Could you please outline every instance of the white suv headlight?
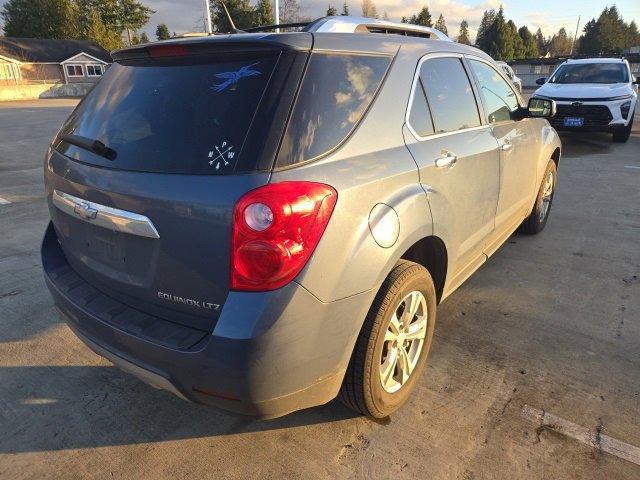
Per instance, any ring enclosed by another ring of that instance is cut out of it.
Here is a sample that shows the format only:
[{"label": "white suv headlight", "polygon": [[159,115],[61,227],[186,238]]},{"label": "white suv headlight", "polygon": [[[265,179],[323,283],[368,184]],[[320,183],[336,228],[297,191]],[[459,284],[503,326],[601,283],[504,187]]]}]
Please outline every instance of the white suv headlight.
[{"label": "white suv headlight", "polygon": [[628,117],[631,105],[631,101],[629,100],[621,105],[620,108],[621,116],[625,119],[629,118]]}]

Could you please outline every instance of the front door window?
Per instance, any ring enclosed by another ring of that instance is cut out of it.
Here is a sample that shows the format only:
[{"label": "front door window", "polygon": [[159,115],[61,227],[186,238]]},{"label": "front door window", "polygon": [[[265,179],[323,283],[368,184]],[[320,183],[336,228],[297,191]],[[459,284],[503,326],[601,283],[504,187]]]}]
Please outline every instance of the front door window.
[{"label": "front door window", "polygon": [[470,64],[474,73],[477,77],[486,110],[487,120],[490,124],[511,119],[511,113],[519,107],[518,99],[514,91],[507,82],[498,72],[498,71],[486,63],[475,60],[470,60]]}]

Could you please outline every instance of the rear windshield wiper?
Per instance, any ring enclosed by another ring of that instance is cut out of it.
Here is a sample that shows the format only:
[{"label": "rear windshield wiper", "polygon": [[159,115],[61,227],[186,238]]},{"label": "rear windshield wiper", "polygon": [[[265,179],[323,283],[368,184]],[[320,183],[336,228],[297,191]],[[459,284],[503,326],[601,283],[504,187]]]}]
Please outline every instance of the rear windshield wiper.
[{"label": "rear windshield wiper", "polygon": [[101,141],[77,135],[68,134],[64,134],[59,136],[59,139],[65,142],[79,147],[94,153],[110,160],[115,160],[117,153],[116,151],[108,147]]}]

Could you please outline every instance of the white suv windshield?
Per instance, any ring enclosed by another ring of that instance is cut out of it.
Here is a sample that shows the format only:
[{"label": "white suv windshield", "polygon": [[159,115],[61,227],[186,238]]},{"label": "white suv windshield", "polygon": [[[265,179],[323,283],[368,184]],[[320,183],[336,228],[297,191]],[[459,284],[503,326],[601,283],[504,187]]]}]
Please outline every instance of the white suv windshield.
[{"label": "white suv windshield", "polygon": [[610,84],[613,83],[624,83],[628,82],[628,71],[626,66],[622,63],[594,63],[592,64],[566,64],[560,67],[556,73],[550,78],[550,83],[566,84],[585,83]]}]

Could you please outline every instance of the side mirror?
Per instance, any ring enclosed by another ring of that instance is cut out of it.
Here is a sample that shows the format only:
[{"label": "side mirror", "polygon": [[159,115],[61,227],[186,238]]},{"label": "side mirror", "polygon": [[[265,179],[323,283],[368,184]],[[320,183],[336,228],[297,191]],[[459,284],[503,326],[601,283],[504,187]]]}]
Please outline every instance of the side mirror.
[{"label": "side mirror", "polygon": [[539,85],[544,85],[546,83],[546,79],[545,77],[541,77],[536,80],[536,84]]},{"label": "side mirror", "polygon": [[527,110],[528,112],[528,116],[534,118],[549,118],[553,117],[556,113],[556,104],[554,100],[553,100],[534,97],[529,99]]},{"label": "side mirror", "polygon": [[640,77],[637,78],[636,77],[633,83],[639,85],[640,85]]}]

